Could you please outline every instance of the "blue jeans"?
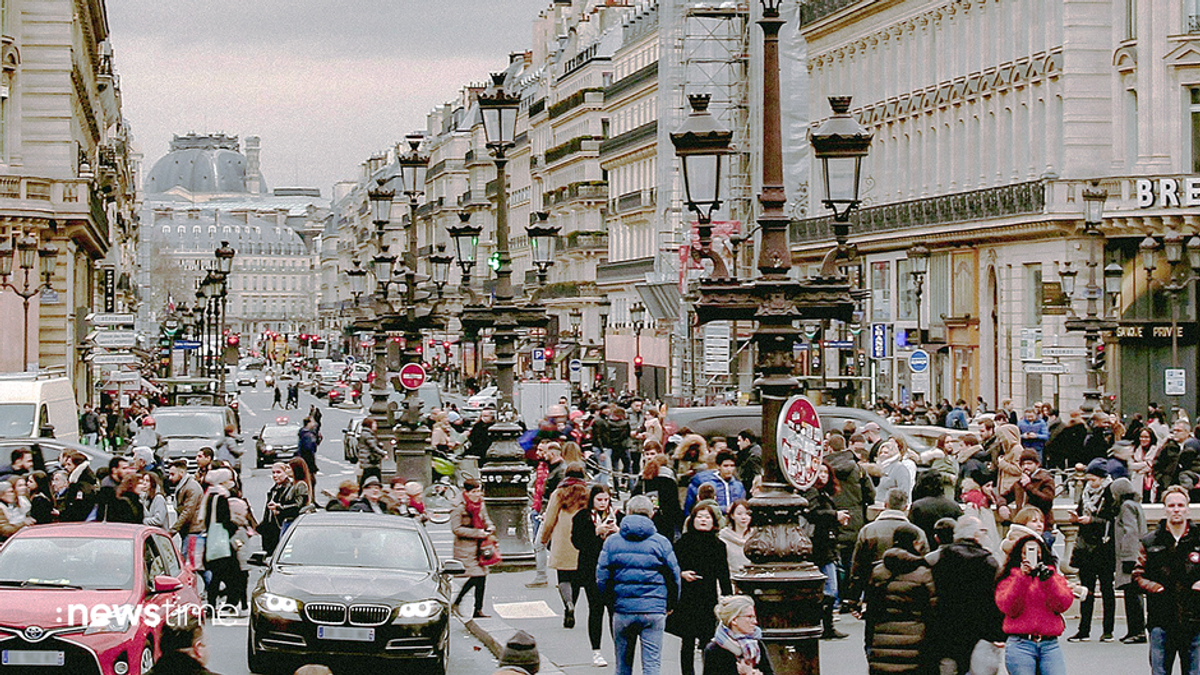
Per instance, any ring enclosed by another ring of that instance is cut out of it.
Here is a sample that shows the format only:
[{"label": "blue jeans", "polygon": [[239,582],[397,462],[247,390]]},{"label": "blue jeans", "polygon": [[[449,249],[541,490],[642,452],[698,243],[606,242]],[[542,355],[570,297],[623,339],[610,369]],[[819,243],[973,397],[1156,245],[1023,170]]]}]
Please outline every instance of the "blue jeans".
[{"label": "blue jeans", "polygon": [[1155,627],[1150,630],[1149,642],[1150,646],[1149,655],[1152,675],[1165,675],[1172,672],[1176,654],[1178,654],[1181,667],[1181,675],[1200,675],[1200,634],[1189,636],[1183,636],[1169,635],[1163,628]]},{"label": "blue jeans", "polygon": [[839,597],[838,579],[836,562],[831,561],[819,567],[820,571],[826,576],[823,593],[825,596],[833,598],[837,601]]},{"label": "blue jeans", "polygon": [[642,675],[660,675],[662,644],[666,621],[666,614],[630,614],[614,613],[612,621],[612,630],[616,655],[616,675],[632,675],[632,670],[635,651],[639,637],[641,641]]},{"label": "blue jeans", "polygon": [[1057,639],[1053,638],[1041,641],[1034,641],[1010,635],[1007,640],[1004,658],[1008,675],[1066,675],[1065,661]]}]

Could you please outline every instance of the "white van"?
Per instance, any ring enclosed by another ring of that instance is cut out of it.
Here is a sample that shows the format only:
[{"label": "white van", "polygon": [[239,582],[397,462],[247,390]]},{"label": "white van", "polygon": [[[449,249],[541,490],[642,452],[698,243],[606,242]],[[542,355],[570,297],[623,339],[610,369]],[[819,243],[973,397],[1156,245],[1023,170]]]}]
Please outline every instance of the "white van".
[{"label": "white van", "polygon": [[0,438],[30,438],[39,437],[44,426],[52,425],[54,438],[75,443],[79,442],[78,418],[79,414],[71,382],[61,373],[18,373],[0,374]]}]

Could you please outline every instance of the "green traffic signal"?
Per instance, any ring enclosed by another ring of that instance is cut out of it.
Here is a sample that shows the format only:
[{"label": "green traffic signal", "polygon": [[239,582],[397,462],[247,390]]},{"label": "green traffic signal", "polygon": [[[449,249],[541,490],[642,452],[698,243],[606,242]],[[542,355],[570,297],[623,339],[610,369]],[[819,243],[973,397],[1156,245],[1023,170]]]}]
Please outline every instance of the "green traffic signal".
[{"label": "green traffic signal", "polygon": [[499,271],[501,264],[499,251],[495,251],[489,256],[487,264],[494,271]]}]

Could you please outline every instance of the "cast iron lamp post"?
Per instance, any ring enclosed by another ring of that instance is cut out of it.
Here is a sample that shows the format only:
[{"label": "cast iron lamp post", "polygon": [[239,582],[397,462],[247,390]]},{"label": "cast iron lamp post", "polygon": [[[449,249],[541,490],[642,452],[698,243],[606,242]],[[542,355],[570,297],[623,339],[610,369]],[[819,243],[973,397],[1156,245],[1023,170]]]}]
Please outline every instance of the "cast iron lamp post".
[{"label": "cast iron lamp post", "polygon": [[[792,350],[799,334],[795,325],[801,320],[852,319],[856,304],[854,291],[840,264],[854,250],[847,244],[849,212],[857,205],[856,200],[828,199],[834,209],[834,248],[825,256],[819,276],[799,281],[792,277],[782,159],[778,39],[782,24],[778,0],[761,0],[764,38],[763,91],[762,190],[760,194],[758,276],[752,279],[702,278],[695,307],[699,324],[715,320],[756,321],[757,386],[762,400],[763,493],[751,500],[754,534],[744,547],[751,564],[733,576],[740,591],[753,597],[772,667],[778,673],[819,673],[819,640],[824,577],[808,558],[813,550],[802,523],[806,501],[791,490],[780,464],[775,429],[785,401],[797,388]],[[812,135],[815,156],[825,164],[846,155],[866,155],[871,137],[848,115],[849,99],[833,99],[835,115]],[[686,143],[688,126],[703,123],[690,117],[681,133],[671,137],[677,148]],[[719,184],[696,191],[698,195],[719,194]],[[715,122],[707,121],[704,128],[717,131]],[[698,202],[688,206],[694,213],[702,208]],[[716,183],[716,171],[706,173]]]},{"label": "cast iron lamp post", "polygon": [[514,422],[513,402],[515,350],[518,327],[544,328],[547,324],[545,309],[535,305],[519,305],[514,301],[511,254],[509,248],[509,223],[506,167],[508,150],[514,147],[520,99],[504,90],[504,73],[492,75],[493,82],[490,90],[478,96],[487,147],[492,153],[497,170],[496,211],[496,280],[491,307],[473,305],[464,307],[461,319],[466,333],[477,335],[490,326],[495,347],[496,381],[498,389],[498,421],[490,427],[492,442],[480,472],[487,505],[495,524],[506,566],[530,566],[534,557],[527,526],[529,503],[527,489],[531,473],[517,440],[523,429]]},{"label": "cast iron lamp post", "polygon": [[630,310],[631,326],[635,332],[635,354],[633,361],[635,380],[635,395],[642,396],[642,390],[641,383],[643,372],[643,358],[640,351],[640,344],[642,331],[644,326],[645,314],[645,306],[640,303],[636,303],[631,306]]},{"label": "cast iron lamp post", "polygon": [[549,212],[536,212],[537,221],[526,227],[526,232],[530,242],[533,263],[537,266],[537,280],[539,288],[545,286],[547,280],[549,267],[554,264],[554,258],[557,240],[561,227],[547,224]]},{"label": "cast iron lamp post", "polygon": [[[12,239],[0,240],[0,288],[9,288],[22,299],[23,309],[23,337],[22,370],[27,371],[29,366],[28,347],[29,309],[30,299],[44,290],[50,288],[58,253],[57,247],[49,243],[39,249],[37,237],[31,233],[15,235],[16,262],[22,273],[22,285],[19,287],[9,282],[9,276],[13,274],[14,246]],[[33,271],[36,264],[39,268],[37,274]],[[41,281],[35,282],[40,275]]]},{"label": "cast iron lamp post", "polygon": [[596,374],[598,381],[603,382],[608,379],[607,351],[607,344],[608,322],[611,309],[611,300],[605,295],[598,305],[598,312],[600,327],[599,335],[600,339],[600,372]]},{"label": "cast iron lamp post", "polygon": [[[1115,280],[1109,267],[1104,268],[1105,288],[1098,286],[1096,270],[1101,263],[1104,246],[1104,234],[1100,229],[1103,219],[1103,208],[1108,192],[1100,188],[1097,181],[1082,191],[1084,206],[1084,224],[1081,231],[1087,248],[1088,283],[1084,290],[1086,302],[1086,314],[1083,318],[1073,314],[1064,322],[1067,331],[1084,333],[1087,354],[1085,363],[1087,375],[1086,388],[1084,392],[1085,409],[1099,410],[1102,396],[1100,384],[1100,360],[1097,356],[1097,350],[1103,347],[1100,341],[1103,333],[1116,329],[1116,321],[1100,313],[1100,304],[1104,292],[1108,291],[1111,296],[1119,293],[1121,272],[1118,265]],[[1065,294],[1070,298],[1074,295],[1076,270],[1070,266],[1060,276]]]},{"label": "cast iron lamp post", "polygon": [[454,260],[453,256],[446,253],[446,244],[439,243],[436,247],[436,252],[429,258],[431,273],[431,279],[436,289],[439,301],[443,299],[444,289],[448,282],[450,265]]},{"label": "cast iron lamp post", "polygon": [[214,252],[216,262],[213,272],[214,280],[219,284],[218,303],[217,310],[218,322],[216,334],[217,338],[217,359],[218,393],[223,403],[226,390],[226,371],[223,357],[225,342],[224,338],[227,309],[227,298],[228,278],[232,271],[233,260],[236,254],[235,250],[230,246],[228,241],[221,241],[219,246]]},{"label": "cast iron lamp post", "polygon": [[[1184,245],[1184,235],[1172,228],[1165,233],[1162,244],[1169,267],[1167,280],[1161,288],[1171,295],[1171,361],[1173,369],[1179,369],[1179,360],[1178,353],[1179,313],[1181,298],[1192,282],[1200,278],[1200,236],[1194,235]],[[1148,235],[1139,246],[1148,280],[1153,283],[1153,274],[1157,264],[1156,253],[1160,244],[1152,237]],[[1168,394],[1173,402],[1173,407],[1178,408],[1179,394]],[[1189,270],[1179,270],[1180,264],[1184,260],[1185,249]]]},{"label": "cast iron lamp post", "polygon": [[912,266],[910,273],[914,288],[917,332],[917,347],[924,346],[925,339],[922,327],[922,319],[921,310],[924,280],[928,270],[928,266],[931,253],[929,248],[923,244],[918,244],[909,249],[906,255]]},{"label": "cast iron lamp post", "polygon": [[[472,269],[477,263],[477,256],[479,239],[483,228],[471,224],[469,211],[458,211],[459,224],[445,226],[455,247],[455,259],[460,268],[461,273],[460,290],[464,296],[463,305],[464,309],[477,299],[470,282]],[[479,374],[479,339],[478,326],[469,324],[464,321],[462,325],[465,338],[473,344],[472,371]],[[466,370],[465,358],[461,366]],[[463,375],[464,381],[468,374],[464,371]]]}]

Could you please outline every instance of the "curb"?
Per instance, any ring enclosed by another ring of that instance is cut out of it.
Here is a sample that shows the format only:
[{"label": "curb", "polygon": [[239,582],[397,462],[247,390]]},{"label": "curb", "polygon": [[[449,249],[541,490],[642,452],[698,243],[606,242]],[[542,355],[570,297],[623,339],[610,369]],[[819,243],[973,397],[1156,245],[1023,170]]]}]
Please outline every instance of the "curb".
[{"label": "curb", "polygon": [[[517,631],[500,618],[475,619],[465,619],[461,617],[457,617],[472,635],[479,639],[495,657],[499,659],[507,642]],[[539,675],[562,675],[562,671],[542,655]]]}]

